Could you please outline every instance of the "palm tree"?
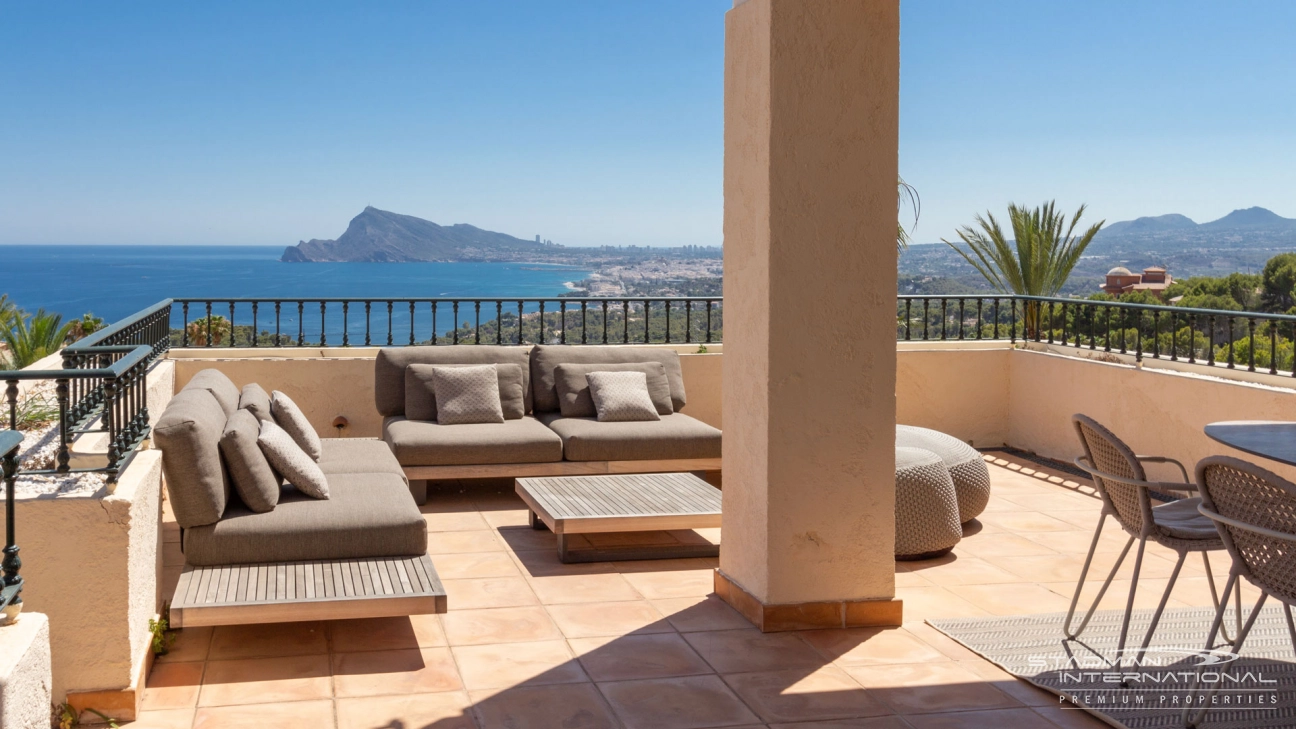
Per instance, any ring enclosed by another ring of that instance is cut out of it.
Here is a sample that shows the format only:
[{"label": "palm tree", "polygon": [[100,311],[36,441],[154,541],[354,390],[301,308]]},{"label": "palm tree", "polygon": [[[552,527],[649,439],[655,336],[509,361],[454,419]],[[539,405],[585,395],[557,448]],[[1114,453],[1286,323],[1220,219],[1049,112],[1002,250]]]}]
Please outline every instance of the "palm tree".
[{"label": "palm tree", "polygon": [[[1087,206],[1081,205],[1068,223],[1066,216],[1055,209],[1055,202],[1051,201],[1032,210],[1011,203],[1008,208],[1014,239],[1008,241],[997,219],[987,211],[986,216],[976,215],[977,227],[965,226],[958,230],[959,238],[968,246],[968,251],[947,240],[941,239],[961,255],[999,292],[1038,296],[1053,296],[1059,292],[1082,254],[1106,221],[1101,221],[1091,226],[1078,238],[1073,234]],[[1028,336],[1034,335],[1038,322],[1038,302],[1027,302],[1025,321]]]},{"label": "palm tree", "polygon": [[100,330],[105,326],[102,318],[94,316],[92,312],[88,312],[79,319],[73,319],[68,325],[68,341],[71,342],[81,339],[90,334]]},{"label": "palm tree", "polygon": [[4,341],[9,350],[9,366],[16,369],[24,368],[60,350],[66,339],[69,325],[63,324],[61,315],[40,310],[31,316],[19,311],[12,314],[8,326],[0,331],[0,340]]},{"label": "palm tree", "polygon": [[[913,227],[916,227],[921,209],[921,201],[917,191],[913,186],[905,182],[902,178],[898,178],[898,208],[902,210],[907,202],[913,211]],[[902,251],[908,247],[911,239],[903,224],[897,221],[897,251]]]}]

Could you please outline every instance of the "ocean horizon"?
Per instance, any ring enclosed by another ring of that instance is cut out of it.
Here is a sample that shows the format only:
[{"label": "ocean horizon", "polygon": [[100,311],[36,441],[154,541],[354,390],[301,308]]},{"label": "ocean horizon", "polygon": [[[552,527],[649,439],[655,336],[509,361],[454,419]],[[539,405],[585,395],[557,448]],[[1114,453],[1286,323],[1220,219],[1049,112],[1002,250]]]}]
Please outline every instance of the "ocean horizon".
[{"label": "ocean horizon", "polygon": [[[42,309],[62,314],[66,320],[91,312],[109,324],[165,299],[276,298],[280,299],[441,297],[505,299],[554,297],[570,291],[570,283],[589,277],[590,269],[537,263],[286,263],[279,261],[283,246],[95,245],[0,245],[0,293],[28,313]],[[285,311],[283,322],[295,328],[295,311]],[[181,326],[179,306],[173,313],[172,327]],[[203,316],[201,312],[191,311],[190,320]],[[229,315],[227,307],[212,313]],[[270,320],[259,319],[260,329]]]}]

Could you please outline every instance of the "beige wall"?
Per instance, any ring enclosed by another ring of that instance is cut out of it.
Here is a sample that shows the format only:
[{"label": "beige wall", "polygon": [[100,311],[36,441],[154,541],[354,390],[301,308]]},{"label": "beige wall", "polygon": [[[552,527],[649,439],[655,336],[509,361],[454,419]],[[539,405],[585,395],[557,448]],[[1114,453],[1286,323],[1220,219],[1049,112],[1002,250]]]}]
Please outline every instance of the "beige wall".
[{"label": "beige wall", "polygon": [[[351,422],[344,435],[348,437],[380,437],[381,419],[374,404],[373,369],[377,348],[308,348],[271,350],[179,350],[170,354],[175,365],[174,388],[183,388],[198,371],[210,367],[221,370],[239,387],[255,381],[269,391],[278,389],[291,396],[323,437],[337,436],[331,424],[336,416],[343,415]],[[723,348],[718,345],[709,345],[707,354],[696,354],[697,345],[669,346],[680,352],[687,402],[684,413],[721,428],[720,374]]]},{"label": "beige wall", "polygon": [[726,16],[724,219],[726,316],[723,397],[728,418],[724,441],[724,548],[720,558],[720,571],[765,605],[892,598],[894,591],[894,389],[895,191],[898,134],[899,22],[897,0],[746,0]]},{"label": "beige wall", "polygon": [[49,615],[55,701],[61,701],[67,692],[125,689],[138,677],[149,643],[147,622],[158,610],[158,548],[160,540],[161,490],[160,451],[143,451],[122,474],[114,494],[56,497],[18,497],[16,507],[16,534],[23,561],[24,609]]},{"label": "beige wall", "polygon": [[981,448],[1003,445],[1007,440],[1010,396],[1009,365],[1012,350],[1004,344],[985,347],[978,345],[914,345],[902,343],[897,346],[896,423],[932,428],[952,434]]}]

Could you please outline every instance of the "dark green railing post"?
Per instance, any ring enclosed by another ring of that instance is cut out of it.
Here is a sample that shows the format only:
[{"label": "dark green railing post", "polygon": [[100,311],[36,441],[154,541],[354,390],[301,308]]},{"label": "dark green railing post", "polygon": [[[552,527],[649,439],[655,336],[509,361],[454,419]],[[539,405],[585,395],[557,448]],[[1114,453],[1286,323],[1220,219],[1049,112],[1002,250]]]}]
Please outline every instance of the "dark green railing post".
[{"label": "dark green railing post", "polygon": [[[16,478],[18,467],[18,454],[24,436],[15,429],[0,433],[0,468],[5,486],[5,528],[6,540],[0,567],[0,609],[12,605],[22,605],[21,595],[23,580],[19,573],[22,565],[16,540],[15,521]],[[10,382],[7,389],[8,400],[11,408],[16,408],[17,382]],[[16,410],[11,410],[10,425],[14,424]]]}]

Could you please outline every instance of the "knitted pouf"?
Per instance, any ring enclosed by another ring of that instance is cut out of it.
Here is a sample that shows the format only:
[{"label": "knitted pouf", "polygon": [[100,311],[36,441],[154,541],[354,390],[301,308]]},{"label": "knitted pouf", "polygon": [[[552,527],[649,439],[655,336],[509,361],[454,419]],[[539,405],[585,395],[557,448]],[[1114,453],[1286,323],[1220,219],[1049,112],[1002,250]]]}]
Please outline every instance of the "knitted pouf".
[{"label": "knitted pouf", "polygon": [[941,432],[921,427],[897,425],[896,436],[896,447],[920,448],[934,453],[942,459],[948,469],[954,484],[958,501],[959,523],[966,523],[983,512],[989,501],[991,484],[988,467],[979,451],[961,440]]},{"label": "knitted pouf", "polygon": [[895,452],[895,559],[900,560],[928,559],[947,553],[961,540],[962,531],[958,517],[958,504],[954,484],[942,459],[933,452],[916,448],[896,447]]}]

